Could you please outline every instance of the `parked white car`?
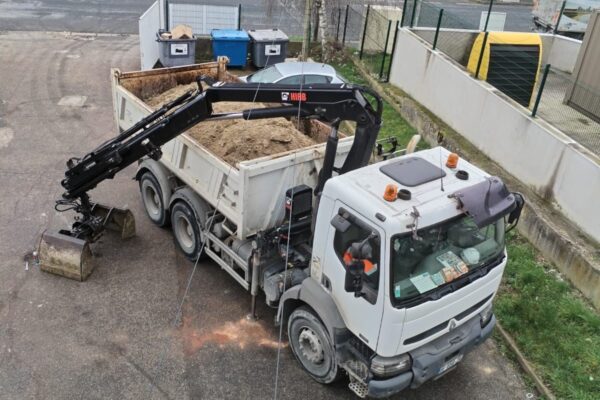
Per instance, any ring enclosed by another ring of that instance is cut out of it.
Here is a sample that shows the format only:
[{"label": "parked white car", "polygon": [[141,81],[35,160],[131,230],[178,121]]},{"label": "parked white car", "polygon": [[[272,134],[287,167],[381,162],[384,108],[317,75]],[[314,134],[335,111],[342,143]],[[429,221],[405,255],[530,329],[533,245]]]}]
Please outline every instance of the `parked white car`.
[{"label": "parked white car", "polygon": [[241,81],[252,83],[268,83],[291,84],[297,85],[302,84],[333,83],[347,83],[347,80],[340,75],[332,66],[323,63],[307,62],[285,62],[272,65],[266,68],[249,75],[240,77]]}]

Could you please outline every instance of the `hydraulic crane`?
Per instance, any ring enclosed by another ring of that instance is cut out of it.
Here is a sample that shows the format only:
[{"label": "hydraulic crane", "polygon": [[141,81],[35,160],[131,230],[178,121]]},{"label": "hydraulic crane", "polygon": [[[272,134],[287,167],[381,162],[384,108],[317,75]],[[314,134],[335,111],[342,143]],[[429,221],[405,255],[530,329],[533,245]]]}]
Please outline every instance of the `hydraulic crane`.
[{"label": "hydraulic crane", "polygon": [[[98,239],[106,228],[120,231],[123,238],[135,235],[135,224],[132,215],[129,211],[92,203],[88,192],[105,180],[113,178],[120,171],[146,156],[158,160],[161,156],[161,146],[200,122],[241,118],[248,120],[283,117],[296,117],[302,119],[315,119],[332,125],[332,130],[327,142],[324,163],[315,192],[317,196],[334,171],[334,161],[338,140],[337,129],[341,121],[355,121],[356,127],[354,143],[343,165],[336,172],[341,174],[363,166],[368,163],[381,124],[382,102],[378,95],[366,87],[344,84],[316,84],[307,86],[266,84],[215,83],[205,77],[198,79],[198,90],[188,92],[157,110],[128,129],[82,157],[68,159],[65,177],[61,182],[65,190],[56,205],[57,211],[73,210],[78,214],[70,230],[62,230],[57,233],[47,232],[43,234],[40,249],[40,257],[45,265],[58,272],[65,263],[79,264],[82,269],[90,255],[88,244]],[[257,102],[278,104],[269,108],[251,109],[233,113],[213,113],[212,104],[223,101],[234,102]],[[206,81],[214,84],[204,90],[200,81]]]}]

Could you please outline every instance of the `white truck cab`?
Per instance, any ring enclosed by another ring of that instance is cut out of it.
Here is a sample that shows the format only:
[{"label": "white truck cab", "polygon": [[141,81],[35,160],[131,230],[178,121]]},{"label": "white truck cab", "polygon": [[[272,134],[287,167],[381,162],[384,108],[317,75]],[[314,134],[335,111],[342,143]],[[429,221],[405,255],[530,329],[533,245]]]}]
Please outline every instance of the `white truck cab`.
[{"label": "white truck cab", "polygon": [[[339,316],[333,317],[321,305],[311,305],[327,326],[339,365],[350,374],[350,387],[358,396],[385,397],[408,387],[414,388],[453,369],[469,351],[489,337],[495,324],[492,308],[492,300],[499,286],[506,261],[504,216],[514,209],[515,194],[510,194],[501,182],[464,160],[459,160],[453,169],[445,165],[451,152],[441,148],[434,148],[361,168],[327,180],[321,197],[316,222],[309,276],[296,293],[285,293],[280,304],[283,315],[291,315],[285,310],[287,298],[301,299],[303,290],[326,293]],[[309,332],[295,344],[290,320],[290,341],[297,358],[314,377],[306,359],[322,362],[322,357],[314,354],[324,350],[316,332]],[[349,273],[349,258],[368,260],[358,274]],[[349,256],[349,250],[353,245],[365,254]],[[309,280],[320,289],[304,289]],[[492,211],[485,215],[484,208]]]}]

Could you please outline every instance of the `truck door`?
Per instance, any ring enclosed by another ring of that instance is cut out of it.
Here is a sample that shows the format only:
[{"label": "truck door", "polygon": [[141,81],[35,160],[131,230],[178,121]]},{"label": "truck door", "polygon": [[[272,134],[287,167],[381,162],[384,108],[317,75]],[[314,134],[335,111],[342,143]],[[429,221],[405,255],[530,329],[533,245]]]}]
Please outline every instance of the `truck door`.
[{"label": "truck door", "polygon": [[[334,215],[342,211],[350,215],[350,226],[343,232],[330,225],[329,233],[327,241],[324,272],[330,281],[332,293],[341,315],[348,328],[371,348],[376,349],[380,326],[383,314],[384,290],[384,275],[382,263],[385,258],[385,252],[383,251],[384,237],[384,231],[348,207],[337,201],[335,206]],[[369,244],[370,254],[364,254],[369,269],[363,273],[363,296],[357,298],[354,293],[346,292],[344,287],[347,261],[343,258],[348,256],[348,250],[353,243]]]}]

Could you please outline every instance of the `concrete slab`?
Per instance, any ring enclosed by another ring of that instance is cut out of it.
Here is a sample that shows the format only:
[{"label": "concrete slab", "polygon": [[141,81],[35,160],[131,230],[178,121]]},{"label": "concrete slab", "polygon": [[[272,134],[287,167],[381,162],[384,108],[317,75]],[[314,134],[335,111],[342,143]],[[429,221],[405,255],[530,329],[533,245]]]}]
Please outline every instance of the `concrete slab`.
[{"label": "concrete slab", "polygon": [[[32,264],[26,271],[23,256],[35,247],[38,235],[45,229],[66,227],[71,216],[54,212],[54,201],[61,193],[59,183],[67,158],[81,155],[115,134],[108,73],[111,66],[130,71],[139,67],[137,37],[100,37],[83,40],[62,34],[21,32],[0,36],[0,55],[5,62],[0,65],[0,116],[5,139],[10,134],[0,147],[0,334],[0,399],[260,399],[273,397],[279,332],[273,325],[274,312],[259,299],[261,320],[251,323],[243,319],[248,310],[250,296],[213,262],[199,264],[183,309],[182,323],[175,326],[175,314],[194,266],[177,252],[169,230],[154,227],[144,215],[131,167],[91,192],[94,200],[133,210],[139,235],[125,242],[108,233],[93,249],[99,265],[86,283],[81,283],[41,272]],[[491,340],[468,356],[456,370],[420,389],[406,392],[395,398],[416,399],[526,399],[529,391],[513,366],[500,353]],[[300,368],[287,347],[281,349],[278,398],[351,399],[344,382],[327,388],[312,381]],[[61,98],[74,93],[88,97],[83,107],[62,107],[57,104]]]}]

